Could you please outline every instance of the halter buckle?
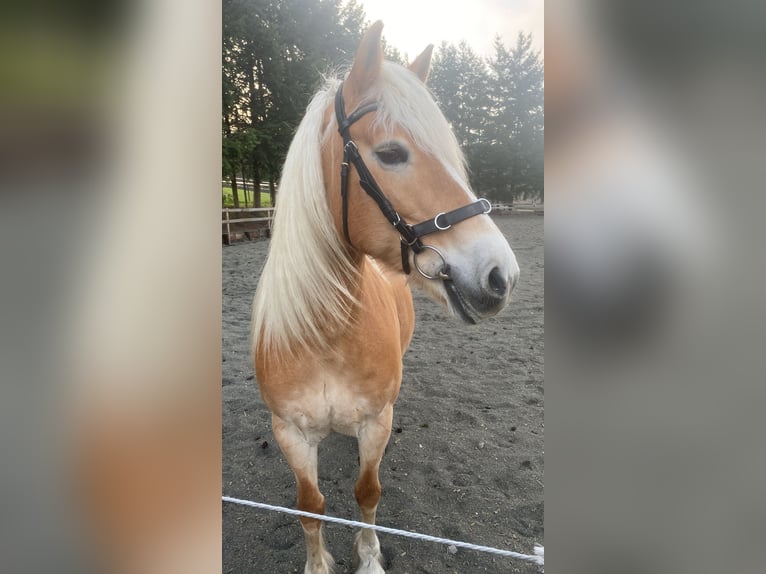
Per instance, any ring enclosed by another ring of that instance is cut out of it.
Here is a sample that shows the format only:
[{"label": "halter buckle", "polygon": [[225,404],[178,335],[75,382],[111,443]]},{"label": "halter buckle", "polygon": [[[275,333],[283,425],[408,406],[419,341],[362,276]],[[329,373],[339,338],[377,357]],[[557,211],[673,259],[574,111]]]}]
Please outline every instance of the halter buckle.
[{"label": "halter buckle", "polygon": [[409,242],[400,235],[401,239],[410,247],[412,247],[418,242],[419,238],[417,237],[416,236],[413,240]]},{"label": "halter buckle", "polygon": [[438,230],[442,231],[450,229],[452,226],[451,224],[447,224],[447,225],[443,227],[439,225],[438,220],[439,216],[445,215],[445,212],[441,212],[435,216],[433,220],[434,224]]},{"label": "halter buckle", "polygon": [[484,214],[489,214],[492,210],[492,206],[490,202],[485,198],[480,198],[478,201],[486,205],[486,210],[485,208]]}]

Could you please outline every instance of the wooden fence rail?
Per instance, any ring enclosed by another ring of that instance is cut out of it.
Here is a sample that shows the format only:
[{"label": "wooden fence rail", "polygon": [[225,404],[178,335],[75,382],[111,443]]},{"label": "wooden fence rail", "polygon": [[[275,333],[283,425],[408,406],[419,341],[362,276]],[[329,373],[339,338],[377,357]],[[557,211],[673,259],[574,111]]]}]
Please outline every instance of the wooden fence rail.
[{"label": "wooden fence rail", "polygon": [[[269,234],[273,223],[274,213],[274,208],[270,207],[266,208],[222,208],[222,225],[225,225],[224,240],[227,245],[231,243],[231,224],[241,223],[262,222],[267,222]],[[265,217],[230,218],[232,213],[266,213]]]}]

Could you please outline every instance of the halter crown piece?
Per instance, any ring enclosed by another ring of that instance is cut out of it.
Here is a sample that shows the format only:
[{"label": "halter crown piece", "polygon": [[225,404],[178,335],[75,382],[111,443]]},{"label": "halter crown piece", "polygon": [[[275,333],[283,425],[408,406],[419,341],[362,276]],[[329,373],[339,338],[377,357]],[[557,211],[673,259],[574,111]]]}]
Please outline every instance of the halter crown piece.
[{"label": "halter crown piece", "polygon": [[[410,274],[409,249],[413,250],[415,265],[420,274],[429,279],[450,280],[449,267],[443,256],[435,247],[423,244],[419,238],[432,233],[447,230],[453,225],[473,216],[491,212],[490,202],[483,198],[472,203],[448,212],[441,212],[433,218],[414,225],[407,224],[383,193],[364,162],[355,143],[349,133],[350,126],[369,113],[378,109],[377,103],[369,103],[358,108],[346,116],[341,83],[335,96],[335,113],[339,132],[344,142],[341,169],[341,187],[343,230],[346,241],[351,245],[348,228],[348,183],[349,167],[352,163],[358,174],[361,187],[377,204],[384,216],[400,234],[401,244],[402,268],[406,274]],[[417,265],[417,255],[425,250],[432,250],[442,259],[442,269],[435,275],[429,275]]]}]

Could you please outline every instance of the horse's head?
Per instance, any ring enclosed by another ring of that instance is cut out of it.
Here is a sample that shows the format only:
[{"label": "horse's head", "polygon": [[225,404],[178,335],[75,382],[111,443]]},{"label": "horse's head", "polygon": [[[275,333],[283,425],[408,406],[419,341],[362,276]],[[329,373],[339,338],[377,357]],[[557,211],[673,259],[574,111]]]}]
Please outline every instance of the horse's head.
[{"label": "horse's head", "polygon": [[[328,108],[325,117],[327,131],[322,153],[322,166],[330,207],[338,233],[345,235],[358,253],[367,254],[395,269],[410,270],[410,278],[433,298],[445,304],[452,312],[471,323],[495,314],[507,304],[519,274],[517,262],[505,238],[487,214],[489,202],[478,203],[468,183],[463,155],[449,125],[425,86],[432,50],[430,45],[407,69],[383,59],[381,36],[382,25],[379,21],[366,32],[335,108]],[[377,199],[360,185],[360,172],[366,169],[384,200]],[[350,164],[347,182],[346,217],[343,212],[341,167],[344,160]],[[338,131],[338,117],[342,122],[346,115],[350,121],[343,137]],[[410,244],[403,254],[401,238]],[[394,227],[398,216],[404,223]],[[405,225],[417,232],[409,235]],[[395,212],[386,211],[386,202]],[[343,153],[351,147],[351,157]]]}]

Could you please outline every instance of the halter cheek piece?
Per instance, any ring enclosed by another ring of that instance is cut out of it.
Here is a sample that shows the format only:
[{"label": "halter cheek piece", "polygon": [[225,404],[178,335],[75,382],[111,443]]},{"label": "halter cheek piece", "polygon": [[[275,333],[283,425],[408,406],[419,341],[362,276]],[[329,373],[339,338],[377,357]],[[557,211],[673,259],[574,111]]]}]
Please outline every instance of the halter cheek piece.
[{"label": "halter cheek piece", "polygon": [[[435,247],[423,244],[420,238],[431,233],[448,230],[454,225],[473,216],[491,212],[491,203],[483,198],[467,205],[448,212],[441,212],[433,218],[414,225],[408,224],[398,213],[382,192],[363,160],[355,143],[350,137],[349,127],[367,114],[376,110],[378,106],[374,103],[366,104],[346,116],[341,83],[335,96],[335,112],[338,125],[338,130],[344,141],[343,154],[343,161],[341,165],[341,189],[343,230],[346,241],[351,244],[348,228],[348,182],[349,168],[352,163],[356,169],[361,187],[377,204],[384,216],[400,234],[403,272],[410,274],[409,249],[413,250],[415,267],[421,275],[428,279],[450,280],[449,267],[443,255]],[[433,251],[442,261],[442,267],[436,275],[429,275],[419,267],[416,256],[426,250]]]}]

